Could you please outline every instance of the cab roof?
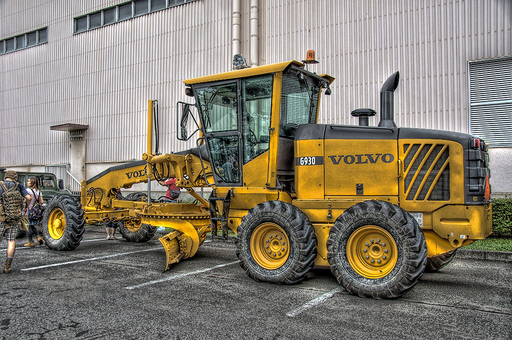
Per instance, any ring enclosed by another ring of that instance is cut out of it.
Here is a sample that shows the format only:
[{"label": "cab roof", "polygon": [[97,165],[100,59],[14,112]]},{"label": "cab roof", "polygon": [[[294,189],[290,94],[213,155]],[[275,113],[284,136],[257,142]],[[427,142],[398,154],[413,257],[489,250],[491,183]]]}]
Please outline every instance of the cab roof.
[{"label": "cab roof", "polygon": [[[183,82],[188,85],[204,83],[218,81],[234,79],[243,78],[265,74],[268,74],[277,72],[281,72],[293,65],[300,67],[304,67],[304,64],[295,60],[290,61],[260,66],[231,71],[207,76],[189,79]],[[334,78],[326,75],[319,76],[327,79],[331,83]]]}]

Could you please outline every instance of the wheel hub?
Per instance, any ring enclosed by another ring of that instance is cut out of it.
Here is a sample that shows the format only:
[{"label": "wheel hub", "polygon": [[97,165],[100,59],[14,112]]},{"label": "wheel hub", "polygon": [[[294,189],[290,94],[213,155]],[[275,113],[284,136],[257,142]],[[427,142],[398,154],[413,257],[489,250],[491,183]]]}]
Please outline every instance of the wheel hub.
[{"label": "wheel hub", "polygon": [[389,254],[389,247],[386,243],[379,239],[371,238],[365,242],[361,249],[365,262],[371,265],[376,266],[382,266],[388,263],[390,259]]},{"label": "wheel hub", "polygon": [[392,271],[396,264],[398,255],[396,244],[392,236],[384,229],[379,226],[364,226],[356,230],[350,237],[347,243],[347,257],[350,264],[357,273],[367,278],[374,279],[384,277]]},{"label": "wheel hub", "polygon": [[266,269],[276,269],[282,266],[288,258],[289,254],[289,239],[285,232],[281,227],[274,223],[267,222],[260,225],[255,229],[251,237],[251,253],[255,261],[262,267]]},{"label": "wheel hub", "polygon": [[124,225],[126,229],[127,229],[131,232],[135,232],[140,229],[141,225],[141,223],[140,219],[128,219],[124,221]]},{"label": "wheel hub", "polygon": [[50,214],[48,222],[48,230],[51,237],[56,240],[60,239],[63,236],[66,224],[64,212],[59,209],[56,209]]}]

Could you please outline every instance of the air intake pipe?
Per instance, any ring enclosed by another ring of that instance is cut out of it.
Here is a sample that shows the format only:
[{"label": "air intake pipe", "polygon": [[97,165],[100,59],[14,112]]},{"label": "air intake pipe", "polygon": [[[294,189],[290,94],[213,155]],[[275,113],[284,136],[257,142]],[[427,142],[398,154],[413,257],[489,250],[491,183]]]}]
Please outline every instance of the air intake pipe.
[{"label": "air intake pipe", "polygon": [[399,72],[397,71],[386,80],[381,89],[381,103],[380,107],[381,115],[381,119],[378,125],[380,127],[396,127],[394,120],[394,92],[398,86],[399,80]]}]

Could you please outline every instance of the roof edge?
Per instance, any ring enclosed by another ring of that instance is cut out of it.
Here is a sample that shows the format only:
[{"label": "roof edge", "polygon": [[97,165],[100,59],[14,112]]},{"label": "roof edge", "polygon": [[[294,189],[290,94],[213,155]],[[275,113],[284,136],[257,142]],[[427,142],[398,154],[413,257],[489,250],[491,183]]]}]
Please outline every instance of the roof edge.
[{"label": "roof edge", "polygon": [[183,82],[188,85],[204,83],[216,81],[226,80],[249,77],[258,75],[284,71],[287,68],[292,65],[303,67],[305,64],[295,60],[290,61],[266,65],[247,68],[236,70],[200,77],[188,79]]}]

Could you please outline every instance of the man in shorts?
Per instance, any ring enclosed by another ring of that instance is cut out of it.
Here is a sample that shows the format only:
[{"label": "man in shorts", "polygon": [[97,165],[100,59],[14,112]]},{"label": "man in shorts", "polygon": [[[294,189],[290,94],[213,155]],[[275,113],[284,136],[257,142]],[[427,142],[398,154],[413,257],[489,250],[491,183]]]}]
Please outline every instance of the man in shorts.
[{"label": "man in shorts", "polygon": [[[7,274],[11,272],[11,264],[14,256],[15,250],[15,242],[17,233],[21,223],[21,220],[16,222],[0,222],[0,243],[4,235],[7,241],[7,258],[4,265],[3,273]],[[5,174],[4,179],[5,186],[9,189],[13,187],[16,183],[18,177],[16,172],[11,170],[7,170]],[[23,197],[29,201],[30,201],[31,197],[24,186],[18,183],[18,189]],[[0,185],[0,199],[4,192],[3,188]]]}]

